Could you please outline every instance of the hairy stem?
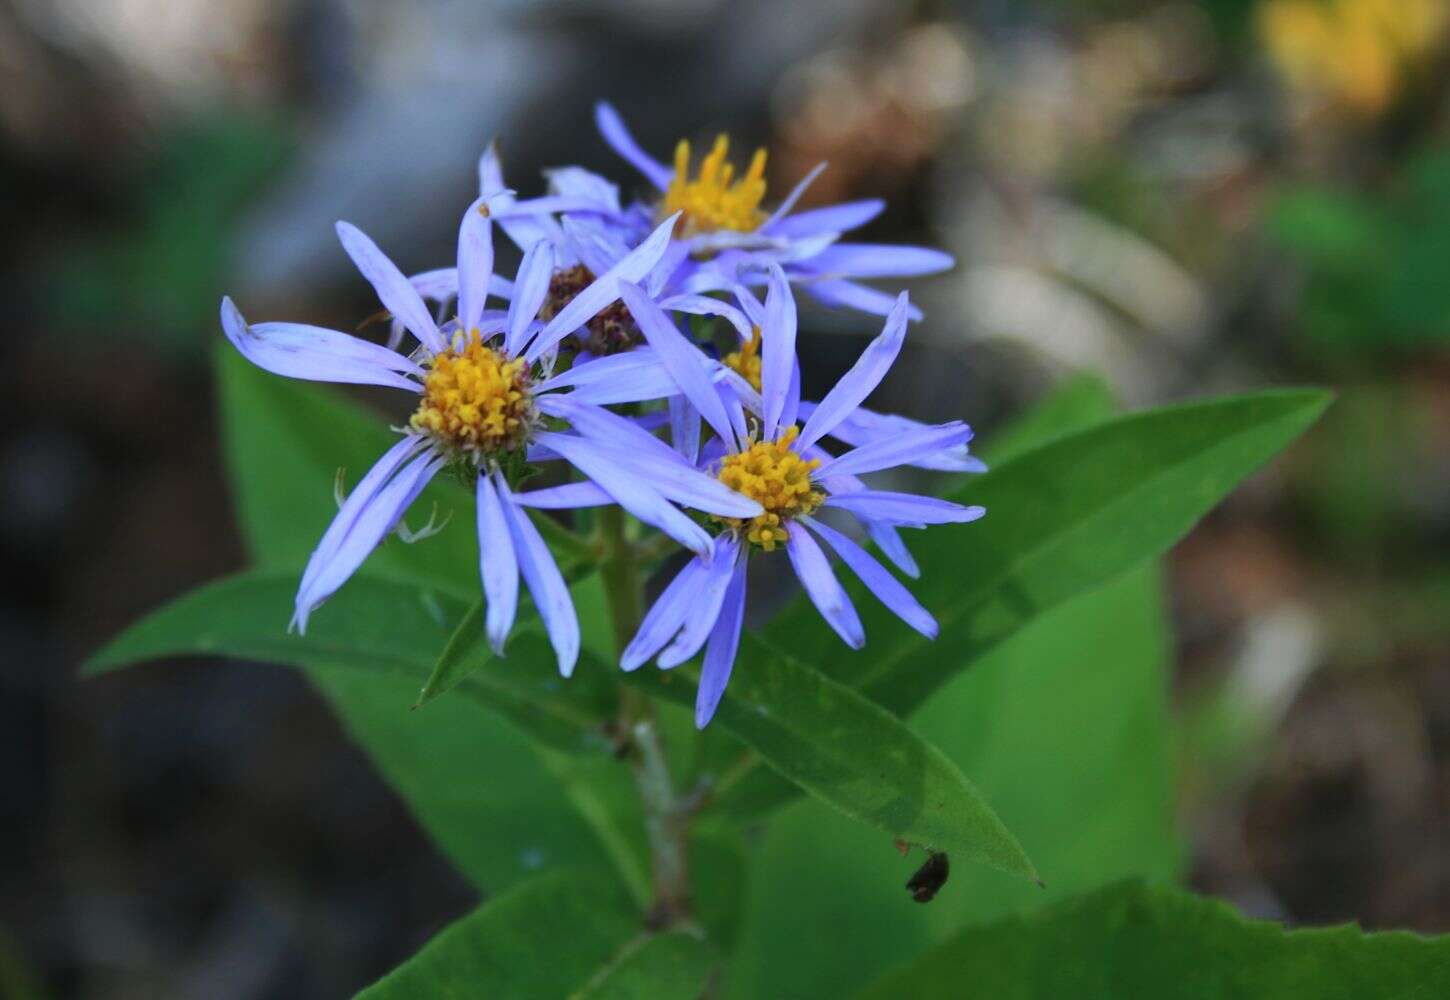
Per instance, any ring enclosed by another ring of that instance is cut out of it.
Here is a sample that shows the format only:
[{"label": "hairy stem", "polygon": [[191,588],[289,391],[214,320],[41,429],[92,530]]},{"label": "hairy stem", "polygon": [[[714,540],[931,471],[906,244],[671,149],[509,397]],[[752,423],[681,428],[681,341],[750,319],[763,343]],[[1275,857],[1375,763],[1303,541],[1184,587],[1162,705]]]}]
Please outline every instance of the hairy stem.
[{"label": "hairy stem", "polygon": [[[642,803],[652,865],[655,896],[648,921],[657,930],[689,921],[686,812],[679,800],[671,778],[650,699],[627,685],[621,685],[619,733],[629,750],[629,757]],[[600,510],[599,528],[604,557],[601,569],[617,652],[622,652],[637,629],[642,616],[643,582],[637,553],[625,534],[623,512],[616,507]]]}]

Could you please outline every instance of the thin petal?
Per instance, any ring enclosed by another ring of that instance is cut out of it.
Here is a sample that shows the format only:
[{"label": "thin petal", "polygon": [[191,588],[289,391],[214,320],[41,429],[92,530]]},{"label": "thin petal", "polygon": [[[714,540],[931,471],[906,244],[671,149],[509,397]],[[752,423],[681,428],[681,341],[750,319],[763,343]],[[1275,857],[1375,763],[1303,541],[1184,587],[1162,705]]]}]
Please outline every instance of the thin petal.
[{"label": "thin petal", "polygon": [[672,445],[687,463],[694,465],[698,456],[701,436],[701,419],[698,411],[683,395],[674,395],[668,399],[668,411],[670,419]]},{"label": "thin petal", "polygon": [[835,243],[810,259],[809,266],[812,271],[836,277],[851,279],[922,276],[949,270],[956,263],[951,255],[931,248],[882,244],[848,243]]},{"label": "thin petal", "polygon": [[743,551],[738,559],[718,617],[710,634],[698,688],[695,719],[697,728],[703,729],[712,718],[727,685],[738,649],[743,622],[746,594],[746,571],[747,559]]},{"label": "thin petal", "polygon": [[619,187],[598,174],[578,166],[547,169],[545,173],[551,195],[567,198],[595,206],[595,210],[616,214],[620,212]]},{"label": "thin petal", "polygon": [[618,236],[594,222],[572,217],[565,217],[561,224],[567,241],[582,263],[595,275],[603,274],[620,262],[628,253],[628,248]]},{"label": "thin petal", "polygon": [[481,197],[468,207],[459,226],[457,255],[458,275],[458,312],[461,328],[467,332],[479,326],[485,306],[489,282],[493,272],[494,256],[492,238],[492,225],[485,199]]},{"label": "thin petal", "polygon": [[660,301],[659,306],[666,311],[683,312],[687,314],[717,316],[727,319],[735,328],[742,341],[749,341],[753,335],[752,324],[742,311],[718,299],[709,296],[697,294],[675,295]]},{"label": "thin petal", "polygon": [[787,527],[788,534],[786,549],[796,575],[811,600],[831,628],[852,648],[859,649],[864,645],[865,639],[863,627],[851,601],[832,571],[828,561],[819,546],[802,525],[791,522]]},{"label": "thin petal", "polygon": [[339,221],[336,225],[337,234],[344,248],[358,269],[373,287],[383,305],[431,352],[438,353],[445,349],[446,345],[430,312],[415,288],[397,267],[376,245],[369,237],[350,223]]},{"label": "thin petal", "polygon": [[797,238],[828,232],[846,232],[865,224],[880,214],[885,209],[885,202],[880,199],[867,199],[807,210],[780,220],[769,226],[767,231],[774,235]]},{"label": "thin petal", "polygon": [[635,285],[626,282],[620,284],[620,294],[644,336],[680,389],[717,433],[726,441],[735,439],[734,431],[709,376],[701,365],[702,352],[682,335],[657,304]]},{"label": "thin petal", "polygon": [[630,470],[627,458],[596,447],[587,439],[551,432],[540,432],[537,437],[538,442],[556,452],[613,497],[620,505],[644,523],[653,525],[687,548],[708,560],[712,551],[712,539],[699,525],[672,505],[643,479],[638,470]]},{"label": "thin petal", "polygon": [[620,665],[626,671],[636,670],[663,648],[681,627],[694,605],[693,596],[697,585],[706,575],[706,564],[695,558],[689,560],[660,595],[645,616],[635,635],[622,653]]},{"label": "thin petal", "polygon": [[771,235],[790,235],[787,233],[781,233],[779,228],[804,193],[827,167],[827,163],[823,161],[809,171],[792,189],[767,220],[760,228],[760,232]]},{"label": "thin petal", "polygon": [[829,495],[824,502],[826,506],[838,507],[861,517],[897,524],[914,525],[956,523],[967,523],[977,520],[985,514],[985,508],[978,506],[966,506],[932,497],[886,491],[867,490]]},{"label": "thin petal", "polygon": [[[812,280],[799,282],[799,287],[825,306],[851,309],[871,315],[886,316],[896,307],[897,297],[873,288],[846,279]],[[920,321],[924,315],[917,306],[908,305],[908,319],[914,322]]]},{"label": "thin petal", "polygon": [[339,589],[392,529],[412,502],[446,461],[444,457],[425,450],[384,482],[384,478],[400,457],[415,453],[417,445],[404,449],[401,442],[388,452],[350,495],[310,559],[297,595],[293,623],[299,632],[305,631],[308,615],[319,605]]},{"label": "thin petal", "polygon": [[495,483],[509,530],[519,567],[554,648],[560,673],[566,677],[571,675],[577,661],[580,645],[580,631],[578,619],[566,584],[547,546],[525,511],[516,505],[506,483],[501,475],[495,474]]},{"label": "thin petal", "polygon": [[[863,406],[856,409],[830,432],[829,436],[849,445],[862,446],[884,438],[890,438],[915,431],[929,425],[897,415],[879,413]],[[920,454],[905,463],[920,468],[938,471],[980,473],[988,471],[986,464],[970,453],[964,442],[952,446]],[[815,403],[801,403],[801,412],[808,417],[814,411]]]},{"label": "thin petal", "polygon": [[611,505],[615,502],[612,496],[592,481],[579,481],[552,487],[515,494],[514,499],[519,506],[541,509],[573,509]]},{"label": "thin petal", "polygon": [[972,436],[971,428],[960,420],[944,424],[922,426],[883,437],[858,447],[824,464],[816,470],[815,475],[824,477],[830,475],[859,475],[912,463],[919,457],[965,444]]},{"label": "thin petal", "polygon": [[230,298],[223,298],[221,306],[221,323],[226,336],[242,355],[259,367],[279,375],[316,381],[389,386],[416,392],[422,390],[419,382],[405,377],[404,372],[422,378],[423,370],[395,351],[344,333],[300,324],[266,323],[249,326]]},{"label": "thin petal", "polygon": [[898,297],[896,306],[886,320],[882,331],[867,347],[852,367],[825,396],[807,421],[798,440],[797,449],[808,447],[828,433],[863,402],[878,385],[894,362],[900,350],[906,332],[908,296],[904,290]]},{"label": "thin petal", "polygon": [[899,581],[894,578],[881,564],[853,540],[823,523],[808,518],[804,521],[814,530],[885,606],[914,629],[930,639],[936,639],[939,627],[934,618]]},{"label": "thin petal", "polygon": [[722,536],[717,542],[715,558],[692,595],[689,611],[679,632],[669,646],[660,653],[657,663],[661,669],[669,669],[693,657],[705,643],[721,611],[723,600],[734,573],[738,544],[734,539]]},{"label": "thin petal", "polygon": [[795,303],[787,279],[778,264],[771,264],[768,273],[769,288],[765,304],[766,322],[762,327],[761,354],[761,391],[763,407],[763,437],[773,440],[789,391],[792,373],[796,365],[797,316]]},{"label": "thin petal", "polygon": [[920,569],[913,556],[901,537],[897,527],[880,522],[861,519],[869,535],[881,551],[902,572],[913,579],[920,578]]},{"label": "thin petal", "polygon": [[673,174],[671,170],[645,152],[634,139],[621,117],[612,105],[605,102],[596,104],[595,115],[596,126],[608,145],[623,159],[629,163],[661,192],[668,187]]},{"label": "thin petal", "polygon": [[546,351],[619,298],[621,283],[640,281],[655,267],[669,245],[672,232],[679,212],[664,221],[637,247],[577,295],[554,316],[530,345],[525,356],[531,364]]},{"label": "thin petal", "polygon": [[552,243],[540,241],[527,250],[519,266],[515,283],[516,294],[509,306],[505,350],[509,356],[516,356],[521,350],[529,325],[536,317],[548,294],[555,265]]},{"label": "thin petal", "polygon": [[508,524],[496,489],[487,474],[479,474],[476,485],[477,523],[481,578],[486,604],[485,631],[491,647],[496,655],[502,656],[508,635],[513,625],[517,610],[519,583],[519,568]]}]

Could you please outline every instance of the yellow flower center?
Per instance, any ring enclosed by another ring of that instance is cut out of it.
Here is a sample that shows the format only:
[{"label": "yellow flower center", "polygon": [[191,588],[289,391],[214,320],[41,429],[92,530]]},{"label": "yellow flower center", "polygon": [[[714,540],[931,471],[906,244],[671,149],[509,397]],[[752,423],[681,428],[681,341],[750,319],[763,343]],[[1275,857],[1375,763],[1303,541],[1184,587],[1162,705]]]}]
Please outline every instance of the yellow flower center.
[{"label": "yellow flower center", "polygon": [[813,513],[825,498],[825,493],[810,482],[810,473],[820,465],[820,459],[805,459],[790,449],[800,429],[792,425],[773,442],[754,442],[746,451],[726,456],[718,473],[719,480],[729,487],[757,501],[765,511],[754,518],[715,518],[741,533],[751,543],[768,552],[786,540],[786,522],[795,517]]},{"label": "yellow flower center", "polygon": [[410,421],[411,427],[478,461],[483,455],[514,450],[522,446],[536,417],[528,386],[527,366],[523,360],[509,360],[483,344],[478,330],[473,330],[453,346],[433,358],[424,385],[422,401]]},{"label": "yellow flower center", "polygon": [[719,230],[751,232],[760,226],[768,216],[759,208],[766,192],[765,170],[766,150],[758,148],[744,177],[734,179],[734,166],[727,161],[729,138],[723,134],[718,136],[710,153],[701,163],[697,177],[692,181],[689,176],[690,142],[681,139],[675,148],[674,175],[664,195],[660,210],[662,217],[683,210],[679,225],[681,237]]},{"label": "yellow flower center", "polygon": [[723,364],[738,373],[758,392],[762,391],[760,345],[761,347],[761,331],[759,327],[753,327],[751,339],[741,345],[740,349],[725,356]]}]

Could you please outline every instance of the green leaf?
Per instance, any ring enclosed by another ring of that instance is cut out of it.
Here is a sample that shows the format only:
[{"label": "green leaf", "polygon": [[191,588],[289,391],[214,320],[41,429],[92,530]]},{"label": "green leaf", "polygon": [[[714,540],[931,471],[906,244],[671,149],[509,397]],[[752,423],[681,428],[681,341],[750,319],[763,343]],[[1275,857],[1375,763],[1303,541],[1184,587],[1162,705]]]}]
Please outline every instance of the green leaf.
[{"label": "green leaf", "polygon": [[[306,637],[284,633],[295,584],[291,574],[260,571],[215,583],[175,601],[128,630],[94,658],[86,669],[97,674],[145,659],[186,654],[220,655],[277,662],[304,669],[339,709],[350,732],[367,746],[385,775],[443,849],[479,885],[494,889],[544,864],[590,859],[607,866],[610,856],[572,808],[550,773],[501,716],[542,743],[571,753],[608,752],[602,721],[615,713],[611,668],[584,653],[574,678],[565,684],[557,675],[552,652],[539,632],[525,629],[511,641],[508,657],[472,674],[455,695],[415,712],[408,709],[467,599],[455,592],[359,574],[314,617]],[[595,778],[628,782],[624,767]]]},{"label": "green leaf", "polygon": [[1037,913],[963,931],[910,966],[887,976],[860,995],[863,1000],[909,997],[925,1000],[956,998],[966,993],[1005,1000],[1056,1000],[1060,998],[1143,998],[1287,1000],[1320,997],[1375,999],[1450,996],[1450,938],[1425,938],[1405,932],[1366,934],[1355,926],[1289,931],[1274,922],[1246,920],[1224,903],[1165,888],[1130,884],[1112,887]]},{"label": "green leaf", "polygon": [[[1033,879],[1038,876],[1021,847],[957,766],[893,715],[816,670],[766,646],[762,641],[746,632],[728,692],[713,720],[749,746],[782,775],[847,815],[904,841],[950,852],[961,861],[974,861]],[[627,681],[663,698],[689,704],[695,699],[695,683],[680,683],[681,672],[644,671],[626,675]]]},{"label": "green leaf", "polygon": [[652,935],[643,928],[642,917],[625,892],[595,872],[568,869],[534,878],[498,896],[444,930],[412,958],[357,996],[366,1000],[427,997],[699,997],[715,963],[706,946],[681,934]]},{"label": "green leaf", "polygon": [[[1108,421],[1023,452],[973,480],[952,499],[987,506],[988,516],[975,524],[931,528],[930,544],[917,546],[922,578],[911,585],[921,603],[936,614],[942,630],[934,643],[912,634],[852,580],[848,585],[869,637],[865,652],[847,654],[805,601],[798,601],[765,630],[770,643],[809,663],[830,664],[832,676],[894,712],[907,716],[952,678],[1053,608],[1159,556],[1241,481],[1310,426],[1330,401],[1327,393],[1309,390],[1278,390],[1167,407]],[[744,764],[730,773],[718,806],[723,813],[746,819],[789,798],[783,786]]]},{"label": "green leaf", "polygon": [[[1169,650],[1158,572],[1147,566],[1046,613],[939,690],[914,716],[911,725],[968,773],[1032,856],[1048,881],[1046,891],[985,867],[954,865],[948,882],[928,906],[913,903],[902,885],[923,858],[918,851],[903,860],[866,827],[843,824],[833,811],[806,797],[773,816],[755,849],[742,939],[731,968],[728,996],[846,994],[962,926],[1068,898],[1126,876],[1174,879],[1183,853],[1175,830],[1173,761],[1168,728],[1166,668]],[[984,453],[990,463],[1111,417],[1112,404],[1107,392],[1087,381],[1071,383],[991,441]],[[802,940],[797,928],[830,925],[831,935],[817,945]],[[765,768],[755,769],[783,788],[791,786]]]}]

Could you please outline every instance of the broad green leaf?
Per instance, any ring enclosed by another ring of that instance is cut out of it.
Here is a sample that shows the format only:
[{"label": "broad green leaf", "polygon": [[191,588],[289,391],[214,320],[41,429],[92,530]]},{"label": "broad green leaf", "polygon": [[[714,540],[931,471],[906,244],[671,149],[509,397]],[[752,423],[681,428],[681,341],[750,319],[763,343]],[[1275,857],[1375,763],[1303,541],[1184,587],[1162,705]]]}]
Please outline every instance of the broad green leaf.
[{"label": "broad green leaf", "polygon": [[[349,667],[331,681],[317,668],[309,673],[357,740],[432,836],[475,882],[494,891],[541,864],[567,857],[604,858],[567,797],[510,721],[541,738],[574,739],[557,717],[496,688],[486,699],[475,693],[409,714],[427,674],[363,674]],[[397,422],[409,402],[400,393],[378,392],[373,395],[398,407],[385,416],[350,403],[336,390],[260,372],[222,344],[217,359],[226,463],[240,527],[255,562],[297,580],[309,554],[336,511],[332,478],[340,466],[353,485],[395,438],[388,424]],[[472,496],[462,485],[440,476],[415,506],[408,523],[419,526],[437,502],[440,515],[454,514],[442,534],[410,546],[390,538],[368,559],[363,572],[392,572],[437,583],[439,587],[476,600],[479,588]],[[529,641],[519,644],[511,645],[505,671],[494,679],[546,686],[560,684],[550,657],[532,670],[522,670]],[[566,576],[578,576],[584,564],[579,542],[545,516],[535,521],[554,547]],[[359,582],[353,579],[313,618],[313,631],[335,628]],[[433,659],[444,642],[431,632],[426,645],[408,649]],[[522,630],[535,618],[527,601],[520,609]],[[576,604],[587,621],[588,610],[576,585]],[[268,629],[285,627],[285,618],[268,620]],[[448,629],[462,615],[451,605]]]},{"label": "broad green leaf", "polygon": [[588,869],[565,869],[524,881],[448,927],[409,960],[359,995],[364,1000],[429,997],[528,997],[532,998],[695,997],[702,993],[715,961],[703,945],[678,934],[652,935],[644,929],[642,915],[622,889]]},{"label": "broad green leaf", "polygon": [[[742,654],[713,722],[742,740],[783,776],[847,815],[910,843],[949,851],[961,861],[973,861],[1033,879],[1038,877],[1025,853],[980,794],[955,765],[893,715],[816,670],[764,645],[747,632],[740,641]],[[655,695],[682,703],[693,703],[696,684],[682,682],[683,673],[643,670],[627,675],[628,681]]]},{"label": "broad green leaf", "polygon": [[603,970],[591,982],[571,996],[571,1000],[661,1000],[665,998],[695,998],[703,996],[720,963],[715,953],[695,934],[684,932],[669,932],[638,939],[639,947],[624,952],[615,963]]},{"label": "broad green leaf", "polygon": [[[729,996],[840,994],[849,992],[964,924],[1071,897],[1123,877],[1174,878],[1181,853],[1174,827],[1172,755],[1169,748],[1165,669],[1168,647],[1157,571],[1146,567],[1048,612],[950,682],[917,712],[911,723],[970,775],[1034,858],[1047,882],[1046,890],[980,866],[954,865],[948,883],[928,906],[912,903],[902,885],[923,858],[919,851],[903,860],[864,827],[842,824],[834,812],[807,798],[773,816],[754,854],[742,942],[730,969]],[[984,454],[990,463],[1111,417],[1112,400],[1089,380],[1072,383],[991,440]],[[830,940],[803,941],[795,928],[830,925]],[[771,772],[757,769],[779,785],[786,784]]]},{"label": "broad green leaf", "polygon": [[[932,527],[929,544],[916,545],[922,576],[910,586],[922,604],[935,613],[942,629],[934,643],[912,634],[852,580],[847,583],[869,637],[865,651],[845,652],[806,602],[798,601],[765,630],[769,642],[811,664],[829,664],[832,676],[894,712],[907,716],[946,682],[1050,610],[1160,555],[1239,482],[1299,435],[1328,405],[1329,394],[1308,390],[1278,390],[1167,407],[1108,421],[1023,452],[970,481],[953,499],[988,507],[988,516],[975,524]],[[784,787],[744,763],[730,772],[718,806],[723,814],[747,818],[791,798]]]},{"label": "broad green leaf", "polygon": [[1029,915],[963,931],[910,965],[887,976],[860,995],[862,1000],[958,998],[967,995],[1014,1000],[1056,1000],[1063,997],[1124,1000],[1172,997],[1181,1000],[1301,1000],[1307,998],[1426,1000],[1450,995],[1450,938],[1426,938],[1403,932],[1368,934],[1353,926],[1290,931],[1275,922],[1246,920],[1225,903],[1171,889],[1134,883],[1112,887]]},{"label": "broad green leaf", "polygon": [[[806,797],[771,816],[754,853],[741,947],[731,970],[732,997],[750,997],[778,988],[780,995],[838,995],[902,962],[967,921],[980,921],[1070,897],[1127,876],[1174,879],[1183,853],[1175,830],[1173,761],[1166,698],[1167,641],[1158,572],[1145,568],[1050,612],[938,692],[914,717],[912,727],[944,751],[974,781],[1041,870],[1046,890],[982,866],[953,864],[948,882],[929,905],[914,903],[902,886],[924,857],[918,850],[903,859],[871,829],[843,823],[833,811]],[[800,941],[791,929],[827,924],[832,928],[829,942]]]},{"label": "broad green leaf", "polygon": [[[608,863],[609,855],[579,818],[547,769],[501,716],[543,743],[574,753],[608,750],[601,723],[614,712],[609,668],[585,653],[572,681],[562,682],[544,636],[526,629],[512,639],[507,658],[474,673],[452,696],[415,712],[409,710],[438,650],[467,603],[460,594],[359,574],[313,620],[306,636],[287,635],[284,629],[294,584],[290,574],[262,571],[214,583],[170,604],[128,630],[93,659],[87,669],[103,673],[141,660],[187,654],[221,655],[277,662],[304,669],[341,711],[348,730],[367,746],[385,775],[447,854],[479,885],[495,889],[534,869],[566,859]],[[629,781],[624,767],[596,780]]]}]

